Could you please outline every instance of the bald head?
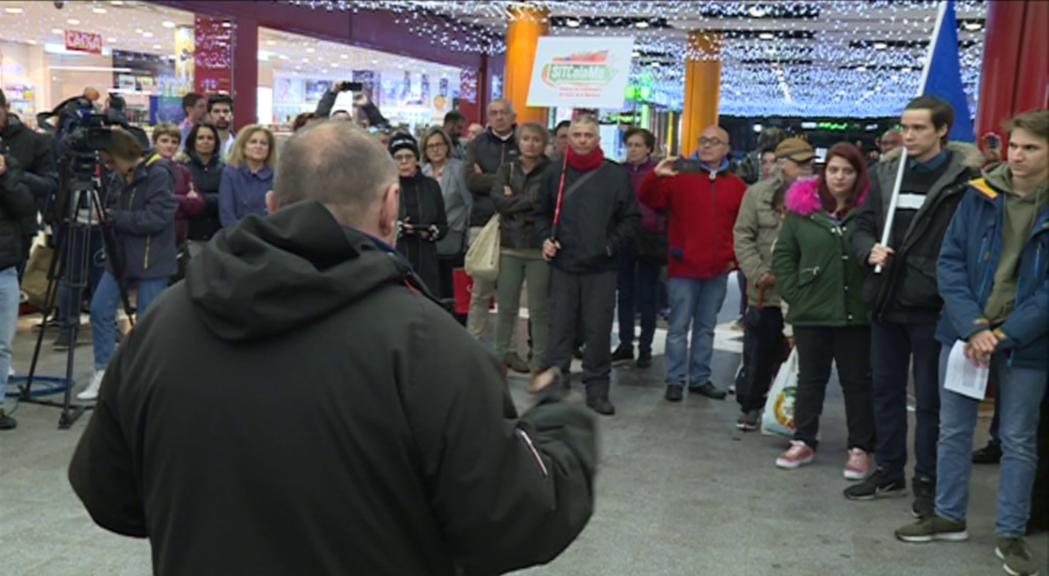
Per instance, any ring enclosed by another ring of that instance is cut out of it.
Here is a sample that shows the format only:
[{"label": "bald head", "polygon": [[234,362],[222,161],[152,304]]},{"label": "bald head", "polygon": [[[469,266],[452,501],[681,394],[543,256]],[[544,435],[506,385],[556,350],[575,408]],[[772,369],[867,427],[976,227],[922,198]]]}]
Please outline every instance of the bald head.
[{"label": "bald head", "polygon": [[715,167],[720,165],[730,149],[729,133],[717,125],[710,125],[701,134],[698,143],[699,159],[709,166]]},{"label": "bald head", "polygon": [[341,223],[349,226],[365,228],[368,220],[373,216],[387,191],[399,182],[396,167],[387,151],[369,134],[347,122],[329,121],[305,129],[292,136],[284,145],[276,173],[274,192],[275,202],[278,209],[301,201],[312,200],[320,202],[327,206]]}]

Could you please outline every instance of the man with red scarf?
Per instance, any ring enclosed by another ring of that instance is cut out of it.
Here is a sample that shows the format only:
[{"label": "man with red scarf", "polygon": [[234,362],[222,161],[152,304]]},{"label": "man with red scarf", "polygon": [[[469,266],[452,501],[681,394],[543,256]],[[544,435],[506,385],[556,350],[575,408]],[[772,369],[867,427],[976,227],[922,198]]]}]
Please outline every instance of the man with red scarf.
[{"label": "man with red scarf", "polygon": [[544,239],[543,256],[551,265],[550,289],[551,321],[547,359],[551,368],[541,378],[556,375],[557,370],[567,373],[571,360],[577,318],[581,317],[584,337],[583,382],[586,387],[587,405],[601,415],[613,415],[615,410],[609,399],[611,362],[610,343],[617,279],[617,258],[619,251],[631,245],[640,221],[640,213],[628,172],[620,165],[606,160],[599,145],[598,124],[591,116],[581,116],[573,121],[569,131],[570,144],[562,160],[548,169],[541,185],[537,219],[537,231]]}]

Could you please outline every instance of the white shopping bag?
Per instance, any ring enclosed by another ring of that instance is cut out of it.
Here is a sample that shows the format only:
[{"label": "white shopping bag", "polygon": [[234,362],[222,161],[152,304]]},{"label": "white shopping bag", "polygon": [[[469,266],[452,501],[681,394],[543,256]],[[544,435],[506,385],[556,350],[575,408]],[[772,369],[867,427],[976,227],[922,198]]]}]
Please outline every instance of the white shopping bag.
[{"label": "white shopping bag", "polygon": [[788,358],[781,366],[767,398],[762,417],[761,430],[763,434],[784,436],[789,438],[793,436],[795,430],[794,421],[794,409],[798,379],[798,352],[796,346],[791,352]]},{"label": "white shopping bag", "polygon": [[465,257],[465,270],[468,275],[476,280],[483,280],[494,281],[498,278],[499,272],[500,244],[500,224],[499,215],[497,214],[491,218],[471,244]]}]

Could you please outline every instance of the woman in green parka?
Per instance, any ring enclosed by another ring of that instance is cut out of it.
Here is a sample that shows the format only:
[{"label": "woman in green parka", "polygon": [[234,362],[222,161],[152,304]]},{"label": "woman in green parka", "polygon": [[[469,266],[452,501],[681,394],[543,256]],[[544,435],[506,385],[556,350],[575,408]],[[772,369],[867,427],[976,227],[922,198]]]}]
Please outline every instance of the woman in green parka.
[{"label": "woman in green parka", "polygon": [[795,404],[795,433],[790,447],[776,459],[776,466],[793,469],[811,462],[815,456],[820,418],[832,363],[836,364],[845,399],[848,436],[848,455],[844,469],[845,479],[860,480],[866,477],[870,464],[869,454],[874,448],[874,430],[868,310],[860,295],[865,270],[850,256],[848,234],[870,185],[863,155],[853,144],[838,143],[828,151],[826,169],[818,178],[796,182],[788,191],[785,203],[788,211],[773,254],[773,268],[779,293],[789,306],[787,320],[793,327],[799,362],[799,373]]}]

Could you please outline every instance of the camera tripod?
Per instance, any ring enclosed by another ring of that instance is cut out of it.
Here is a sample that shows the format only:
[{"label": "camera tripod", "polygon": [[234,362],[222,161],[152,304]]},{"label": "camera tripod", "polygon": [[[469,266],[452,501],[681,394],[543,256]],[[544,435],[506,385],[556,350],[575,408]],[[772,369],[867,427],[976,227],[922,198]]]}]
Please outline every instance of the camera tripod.
[{"label": "camera tripod", "polygon": [[[20,401],[61,408],[58,429],[68,429],[90,406],[71,404],[75,353],[80,325],[80,308],[84,291],[88,286],[90,277],[91,241],[92,228],[99,225],[103,233],[103,246],[106,258],[111,264],[117,283],[123,308],[132,324],[133,318],[129,295],[119,270],[115,237],[110,226],[100,198],[102,166],[97,152],[92,155],[76,155],[73,159],[73,177],[62,220],[58,227],[55,253],[49,265],[47,290],[42,312],[43,316],[28,374],[25,381],[20,387]],[[54,311],[60,285],[64,287],[64,305],[67,316],[58,328],[68,335],[69,346],[66,357],[63,398],[60,402],[33,396],[32,387],[47,325]]]}]

